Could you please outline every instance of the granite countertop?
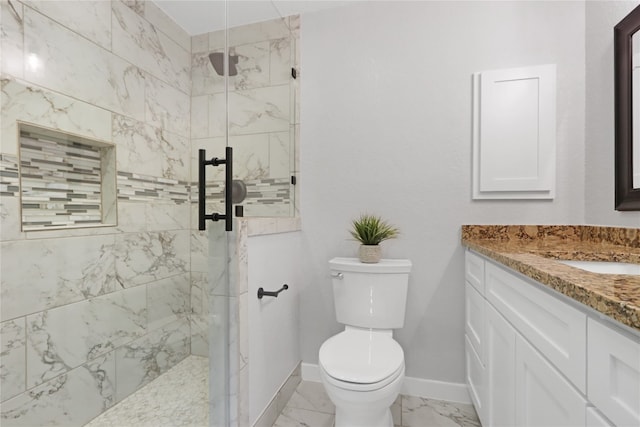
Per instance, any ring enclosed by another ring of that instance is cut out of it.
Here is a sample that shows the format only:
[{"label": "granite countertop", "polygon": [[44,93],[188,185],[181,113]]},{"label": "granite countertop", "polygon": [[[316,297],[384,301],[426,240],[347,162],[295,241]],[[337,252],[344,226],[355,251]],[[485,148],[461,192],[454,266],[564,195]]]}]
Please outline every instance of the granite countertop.
[{"label": "granite countertop", "polygon": [[462,230],[462,242],[465,246],[531,278],[571,298],[640,332],[640,276],[603,274],[593,273],[559,263],[554,260],[592,260],[625,262],[640,264],[640,229],[590,226],[518,225],[463,225]]}]

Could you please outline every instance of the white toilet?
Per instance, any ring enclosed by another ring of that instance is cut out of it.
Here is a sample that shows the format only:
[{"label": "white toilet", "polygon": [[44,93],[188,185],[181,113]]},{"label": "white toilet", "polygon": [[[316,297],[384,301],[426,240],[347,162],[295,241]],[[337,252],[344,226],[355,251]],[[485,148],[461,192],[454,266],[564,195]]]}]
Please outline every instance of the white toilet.
[{"label": "white toilet", "polygon": [[326,340],[319,350],[319,361],[320,373],[326,392],[336,407],[335,427],[393,427],[390,407],[399,394],[405,374],[404,355],[402,348],[392,337],[392,330],[403,327],[404,323],[409,274],[412,266],[411,261],[402,259],[384,259],[375,264],[363,264],[356,258],[335,258],[329,261],[331,272],[337,321],[345,325],[344,331]]}]

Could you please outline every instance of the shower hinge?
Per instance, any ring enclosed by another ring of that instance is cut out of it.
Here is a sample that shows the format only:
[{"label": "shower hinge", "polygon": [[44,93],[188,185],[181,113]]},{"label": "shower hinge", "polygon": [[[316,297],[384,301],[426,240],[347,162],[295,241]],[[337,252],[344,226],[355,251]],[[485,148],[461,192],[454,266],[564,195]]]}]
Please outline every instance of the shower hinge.
[{"label": "shower hinge", "polygon": [[297,79],[297,71],[296,69],[292,67],[291,70],[291,74],[294,79]]},{"label": "shower hinge", "polygon": [[296,185],[297,180],[296,177],[297,176],[291,176],[291,183],[292,185]]}]

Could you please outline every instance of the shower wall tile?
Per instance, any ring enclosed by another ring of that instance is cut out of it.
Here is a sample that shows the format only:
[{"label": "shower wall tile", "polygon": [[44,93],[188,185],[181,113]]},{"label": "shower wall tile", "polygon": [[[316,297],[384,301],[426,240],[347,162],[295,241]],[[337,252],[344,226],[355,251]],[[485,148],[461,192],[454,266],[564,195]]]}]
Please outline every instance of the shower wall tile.
[{"label": "shower wall tile", "polygon": [[190,309],[190,283],[189,272],[147,284],[147,301],[148,329],[153,330],[167,324],[186,317],[189,313]]},{"label": "shower wall tile", "polygon": [[0,389],[0,401],[4,401],[24,391],[25,387],[26,366],[25,362],[26,356],[26,337],[25,318],[21,317],[10,321],[0,323],[0,378],[2,385]]},{"label": "shower wall tile", "polygon": [[200,315],[208,313],[208,298],[204,291],[208,289],[208,276],[206,272],[196,272],[192,271],[190,281],[190,303],[191,313],[195,315]]},{"label": "shower wall tile", "polygon": [[116,279],[121,287],[126,288],[189,272],[189,230],[184,230],[174,231],[134,233],[127,233],[116,235],[115,242],[115,261]]},{"label": "shower wall tile", "polygon": [[[229,93],[229,110],[235,112],[229,118],[229,135],[235,135],[267,132],[288,131],[290,120],[289,85],[282,85]],[[216,129],[222,127],[218,125]]]},{"label": "shower wall tile", "polygon": [[290,127],[290,130],[286,132],[276,132],[268,134],[269,136],[269,173],[268,177],[273,178],[288,178],[292,174],[294,163],[292,154],[293,148],[294,129]]},{"label": "shower wall tile", "polygon": [[0,244],[2,254],[1,263],[2,274],[0,284],[2,321],[111,292],[116,289],[115,273],[114,236],[92,236],[57,239],[29,240],[5,242]]},{"label": "shower wall tile", "polygon": [[117,384],[116,401],[121,400],[175,365],[189,355],[190,349],[190,332],[189,321],[186,317],[152,331],[143,337],[118,348],[116,352],[116,380]]},{"label": "shower wall tile", "polygon": [[146,7],[148,2],[146,1],[148,0],[120,0],[121,2],[131,9],[136,13],[142,16],[144,16]]},{"label": "shower wall tile", "polygon": [[[205,50],[193,52],[191,58],[192,96],[196,96],[209,94],[220,93],[224,92],[225,86],[223,77],[217,74],[213,67],[209,58],[209,53],[214,52],[222,52],[223,48],[209,51],[206,47]],[[231,91],[233,83],[233,77],[229,82]]]},{"label": "shower wall tile", "polygon": [[179,204],[168,202],[160,202],[148,201],[143,203],[136,201],[129,202],[122,200],[118,202],[118,230],[124,232],[161,231],[189,229],[189,216],[190,208],[187,203]]},{"label": "shower wall tile", "polygon": [[[232,45],[229,49],[229,54],[238,58],[236,67],[238,75],[229,78],[229,91],[236,91],[277,85],[288,84],[291,77],[291,54],[289,38],[283,39],[267,40],[241,45]],[[210,52],[223,52],[222,47],[214,50],[194,53],[192,55],[192,95],[199,95],[223,93],[225,88],[223,77],[216,73],[208,56]]]},{"label": "shower wall tile", "polygon": [[112,352],[55,378],[7,401],[3,402],[0,417],[2,427],[52,425],[70,427],[81,426],[114,404],[115,400],[115,359]]},{"label": "shower wall tile", "polygon": [[0,24],[2,27],[2,36],[0,39],[0,44],[2,55],[2,61],[0,61],[0,69],[2,73],[22,78],[24,74],[23,41],[23,4],[16,1],[9,4],[8,0],[0,2]]},{"label": "shower wall tile", "polygon": [[230,145],[234,146],[234,178],[246,180],[255,180],[270,177],[270,135],[267,133],[233,136],[229,138]]},{"label": "shower wall tile", "polygon": [[72,8],[64,2],[47,0],[30,0],[25,4],[56,21],[60,24],[94,42],[106,49],[110,49],[111,45],[111,20],[105,19],[111,12],[110,2],[99,0],[80,1],[75,3]]},{"label": "shower wall tile", "polygon": [[142,286],[113,293],[100,297],[68,305],[27,316],[27,387],[29,388],[42,383],[111,351],[122,345],[138,338],[147,331],[146,288]]},{"label": "shower wall tile", "polygon": [[16,196],[8,196],[0,195],[0,241],[5,241],[23,239],[25,235],[21,232],[20,199]]},{"label": "shower wall tile", "polygon": [[145,80],[139,69],[119,57],[114,55],[29,8],[25,8],[24,48],[25,52],[25,79],[58,92],[69,94],[86,102],[143,120],[145,111],[144,97],[145,93]]},{"label": "shower wall tile", "polygon": [[145,111],[146,117],[146,121],[154,126],[185,137],[189,137],[189,129],[190,99],[188,95],[157,79],[147,75],[146,82]]},{"label": "shower wall tile", "polygon": [[152,1],[147,1],[145,5],[144,14],[145,19],[158,30],[161,31],[168,36],[185,50],[189,52],[191,51],[191,36],[169,17]]},{"label": "shower wall tile", "polygon": [[186,94],[190,93],[190,52],[148,22],[142,17],[125,5],[119,2],[111,2],[112,8],[112,23],[113,31],[112,46],[113,52],[152,75]]},{"label": "shower wall tile", "polygon": [[16,156],[18,152],[18,120],[31,123],[90,138],[106,141],[111,141],[111,113],[103,109],[47,90],[18,80],[7,78],[2,78],[2,96],[0,100],[2,113],[0,124],[2,128],[0,152]]},{"label": "shower wall tile", "polygon": [[156,128],[147,124],[125,116],[114,114],[112,123],[113,141],[117,146],[117,162],[119,171],[128,171],[153,176],[187,181],[189,177],[189,141],[186,137],[170,133],[160,128]]},{"label": "shower wall tile", "polygon": [[[212,317],[206,314],[197,315],[196,314],[189,315],[191,340],[190,347],[190,353],[194,355],[205,357],[209,357],[210,353],[209,348],[209,321]],[[218,372],[218,375],[224,375],[224,372]],[[222,378],[219,376],[214,377],[212,374],[211,378]],[[215,341],[219,343],[223,341]]]},{"label": "shower wall tile", "polygon": [[[210,269],[210,264],[208,255],[210,242],[209,241],[209,234],[207,231],[191,230],[190,236],[191,264],[191,272],[198,272],[207,273]],[[209,222],[208,225],[212,223]]]},{"label": "shower wall tile", "polygon": [[210,129],[210,121],[209,106],[210,100],[208,95],[202,95],[200,96],[195,96],[191,97],[191,113],[190,122],[191,138],[207,138],[211,134]]},{"label": "shower wall tile", "polygon": [[232,90],[241,90],[267,86],[270,84],[270,45],[269,41],[261,41],[255,43],[233,46],[229,50],[229,55],[238,57],[237,70],[238,74],[230,79],[231,87]]},{"label": "shower wall tile", "polygon": [[289,84],[292,78],[291,74],[292,62],[292,40],[289,36],[285,38],[277,39],[269,41],[270,62],[269,66],[270,72],[270,76],[269,85],[275,86],[276,85]]}]

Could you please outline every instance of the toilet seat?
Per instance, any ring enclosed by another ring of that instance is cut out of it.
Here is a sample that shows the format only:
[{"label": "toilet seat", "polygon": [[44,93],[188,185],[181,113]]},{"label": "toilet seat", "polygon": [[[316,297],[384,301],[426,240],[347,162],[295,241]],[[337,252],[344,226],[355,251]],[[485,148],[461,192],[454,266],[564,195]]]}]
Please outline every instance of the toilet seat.
[{"label": "toilet seat", "polygon": [[404,354],[400,345],[387,333],[376,332],[369,330],[358,330],[348,329],[330,338],[324,342],[319,351],[319,364],[326,377],[327,381],[340,388],[357,391],[366,391],[379,389],[392,382],[404,372]]}]

